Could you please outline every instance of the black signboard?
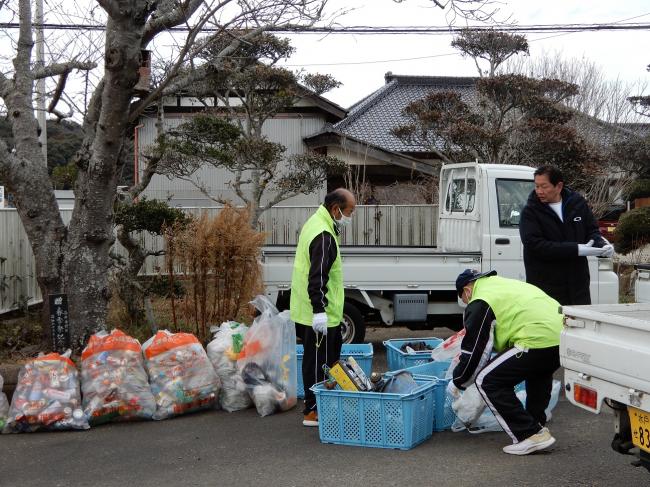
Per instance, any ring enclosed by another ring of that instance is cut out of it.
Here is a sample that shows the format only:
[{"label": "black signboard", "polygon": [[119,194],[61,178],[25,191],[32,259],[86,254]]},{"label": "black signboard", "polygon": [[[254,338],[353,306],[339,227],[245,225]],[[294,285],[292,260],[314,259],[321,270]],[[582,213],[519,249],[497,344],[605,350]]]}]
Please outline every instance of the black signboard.
[{"label": "black signboard", "polygon": [[70,346],[70,333],[68,307],[67,298],[67,294],[51,294],[49,297],[49,310],[51,333],[53,346],[53,350],[60,353],[65,352]]}]

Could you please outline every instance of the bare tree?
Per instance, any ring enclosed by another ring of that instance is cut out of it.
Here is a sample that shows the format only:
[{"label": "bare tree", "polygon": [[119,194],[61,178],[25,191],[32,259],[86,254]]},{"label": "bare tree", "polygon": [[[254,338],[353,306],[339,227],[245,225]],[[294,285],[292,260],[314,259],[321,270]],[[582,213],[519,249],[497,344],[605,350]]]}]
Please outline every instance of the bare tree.
[{"label": "bare tree", "polygon": [[[32,51],[34,46],[31,1],[17,0],[17,10],[20,26],[12,60],[13,68],[0,74],[0,97],[5,104],[12,127],[15,144],[11,151],[0,140],[0,179],[14,196],[17,209],[35,255],[37,280],[44,298],[53,293],[66,293],[68,297],[72,344],[75,351],[80,350],[86,336],[104,327],[109,298],[108,273],[112,263],[109,253],[113,240],[113,207],[116,199],[118,175],[126,161],[125,138],[144,109],[167,93],[173,93],[203,77],[207,69],[218,69],[225,58],[240,45],[272,27],[297,24],[312,24],[320,19],[327,0],[257,0],[244,2],[203,0],[160,1],[138,0],[127,2],[119,0],[97,0],[105,30],[103,65],[101,77],[89,101],[83,121],[84,141],[76,159],[78,173],[75,185],[75,205],[70,223],[66,226],[62,221],[38,141],[38,129],[33,106],[34,81],[44,77],[58,77],[75,70],[90,70],[95,64],[74,58],[40,67],[33,66]],[[174,61],[166,76],[152,92],[138,99],[134,91],[138,78],[142,50],[171,28],[182,25],[189,30],[175,51]],[[232,30],[245,33],[233,36],[230,42],[211,62],[187,74],[179,69],[204,46],[197,37],[204,27],[212,27],[218,33]],[[145,187],[144,182],[129,192],[132,196]]]}]

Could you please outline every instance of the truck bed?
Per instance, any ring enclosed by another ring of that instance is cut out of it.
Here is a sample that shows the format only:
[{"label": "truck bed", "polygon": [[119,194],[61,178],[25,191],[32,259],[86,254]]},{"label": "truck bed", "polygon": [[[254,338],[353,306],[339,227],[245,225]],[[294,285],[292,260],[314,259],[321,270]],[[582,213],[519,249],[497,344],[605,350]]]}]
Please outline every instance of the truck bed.
[{"label": "truck bed", "polygon": [[[345,287],[369,290],[453,290],[453,283],[460,272],[468,267],[481,269],[481,256],[479,252],[474,253],[442,252],[433,247],[359,246],[341,246]],[[291,246],[269,246],[263,248],[262,257],[265,284],[285,288],[291,281],[295,247]]]},{"label": "truck bed", "polygon": [[599,409],[604,396],[626,404],[638,406],[643,403],[650,407],[650,304],[635,303],[633,304],[618,304],[579,306],[563,306],[562,311],[565,315],[565,327],[562,333],[560,348],[561,362],[565,369],[565,377],[587,385],[592,384],[599,390]]}]

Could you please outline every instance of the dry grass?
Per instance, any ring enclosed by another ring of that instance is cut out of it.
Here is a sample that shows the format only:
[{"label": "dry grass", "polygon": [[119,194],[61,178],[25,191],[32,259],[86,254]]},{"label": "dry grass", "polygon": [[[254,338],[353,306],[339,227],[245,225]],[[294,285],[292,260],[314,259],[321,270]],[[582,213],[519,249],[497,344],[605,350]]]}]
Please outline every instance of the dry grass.
[{"label": "dry grass", "polygon": [[226,206],[215,218],[209,218],[205,213],[185,227],[171,227],[166,229],[165,234],[167,248],[166,259],[166,270],[171,291],[176,281],[180,281],[186,291],[179,299],[170,292],[169,303],[173,329],[184,329],[196,334],[202,341],[208,340],[210,326],[227,320],[251,318],[252,310],[247,303],[262,290],[261,269],[258,259],[266,235],[251,229],[249,211]]}]

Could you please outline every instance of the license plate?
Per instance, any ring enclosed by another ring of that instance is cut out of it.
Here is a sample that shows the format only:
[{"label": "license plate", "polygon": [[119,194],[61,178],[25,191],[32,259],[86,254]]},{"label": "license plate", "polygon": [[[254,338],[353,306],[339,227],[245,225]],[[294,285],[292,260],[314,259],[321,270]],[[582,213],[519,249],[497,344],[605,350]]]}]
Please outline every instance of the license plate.
[{"label": "license plate", "polygon": [[633,444],[646,452],[650,453],[650,413],[628,406],[628,412],[630,421]]}]

